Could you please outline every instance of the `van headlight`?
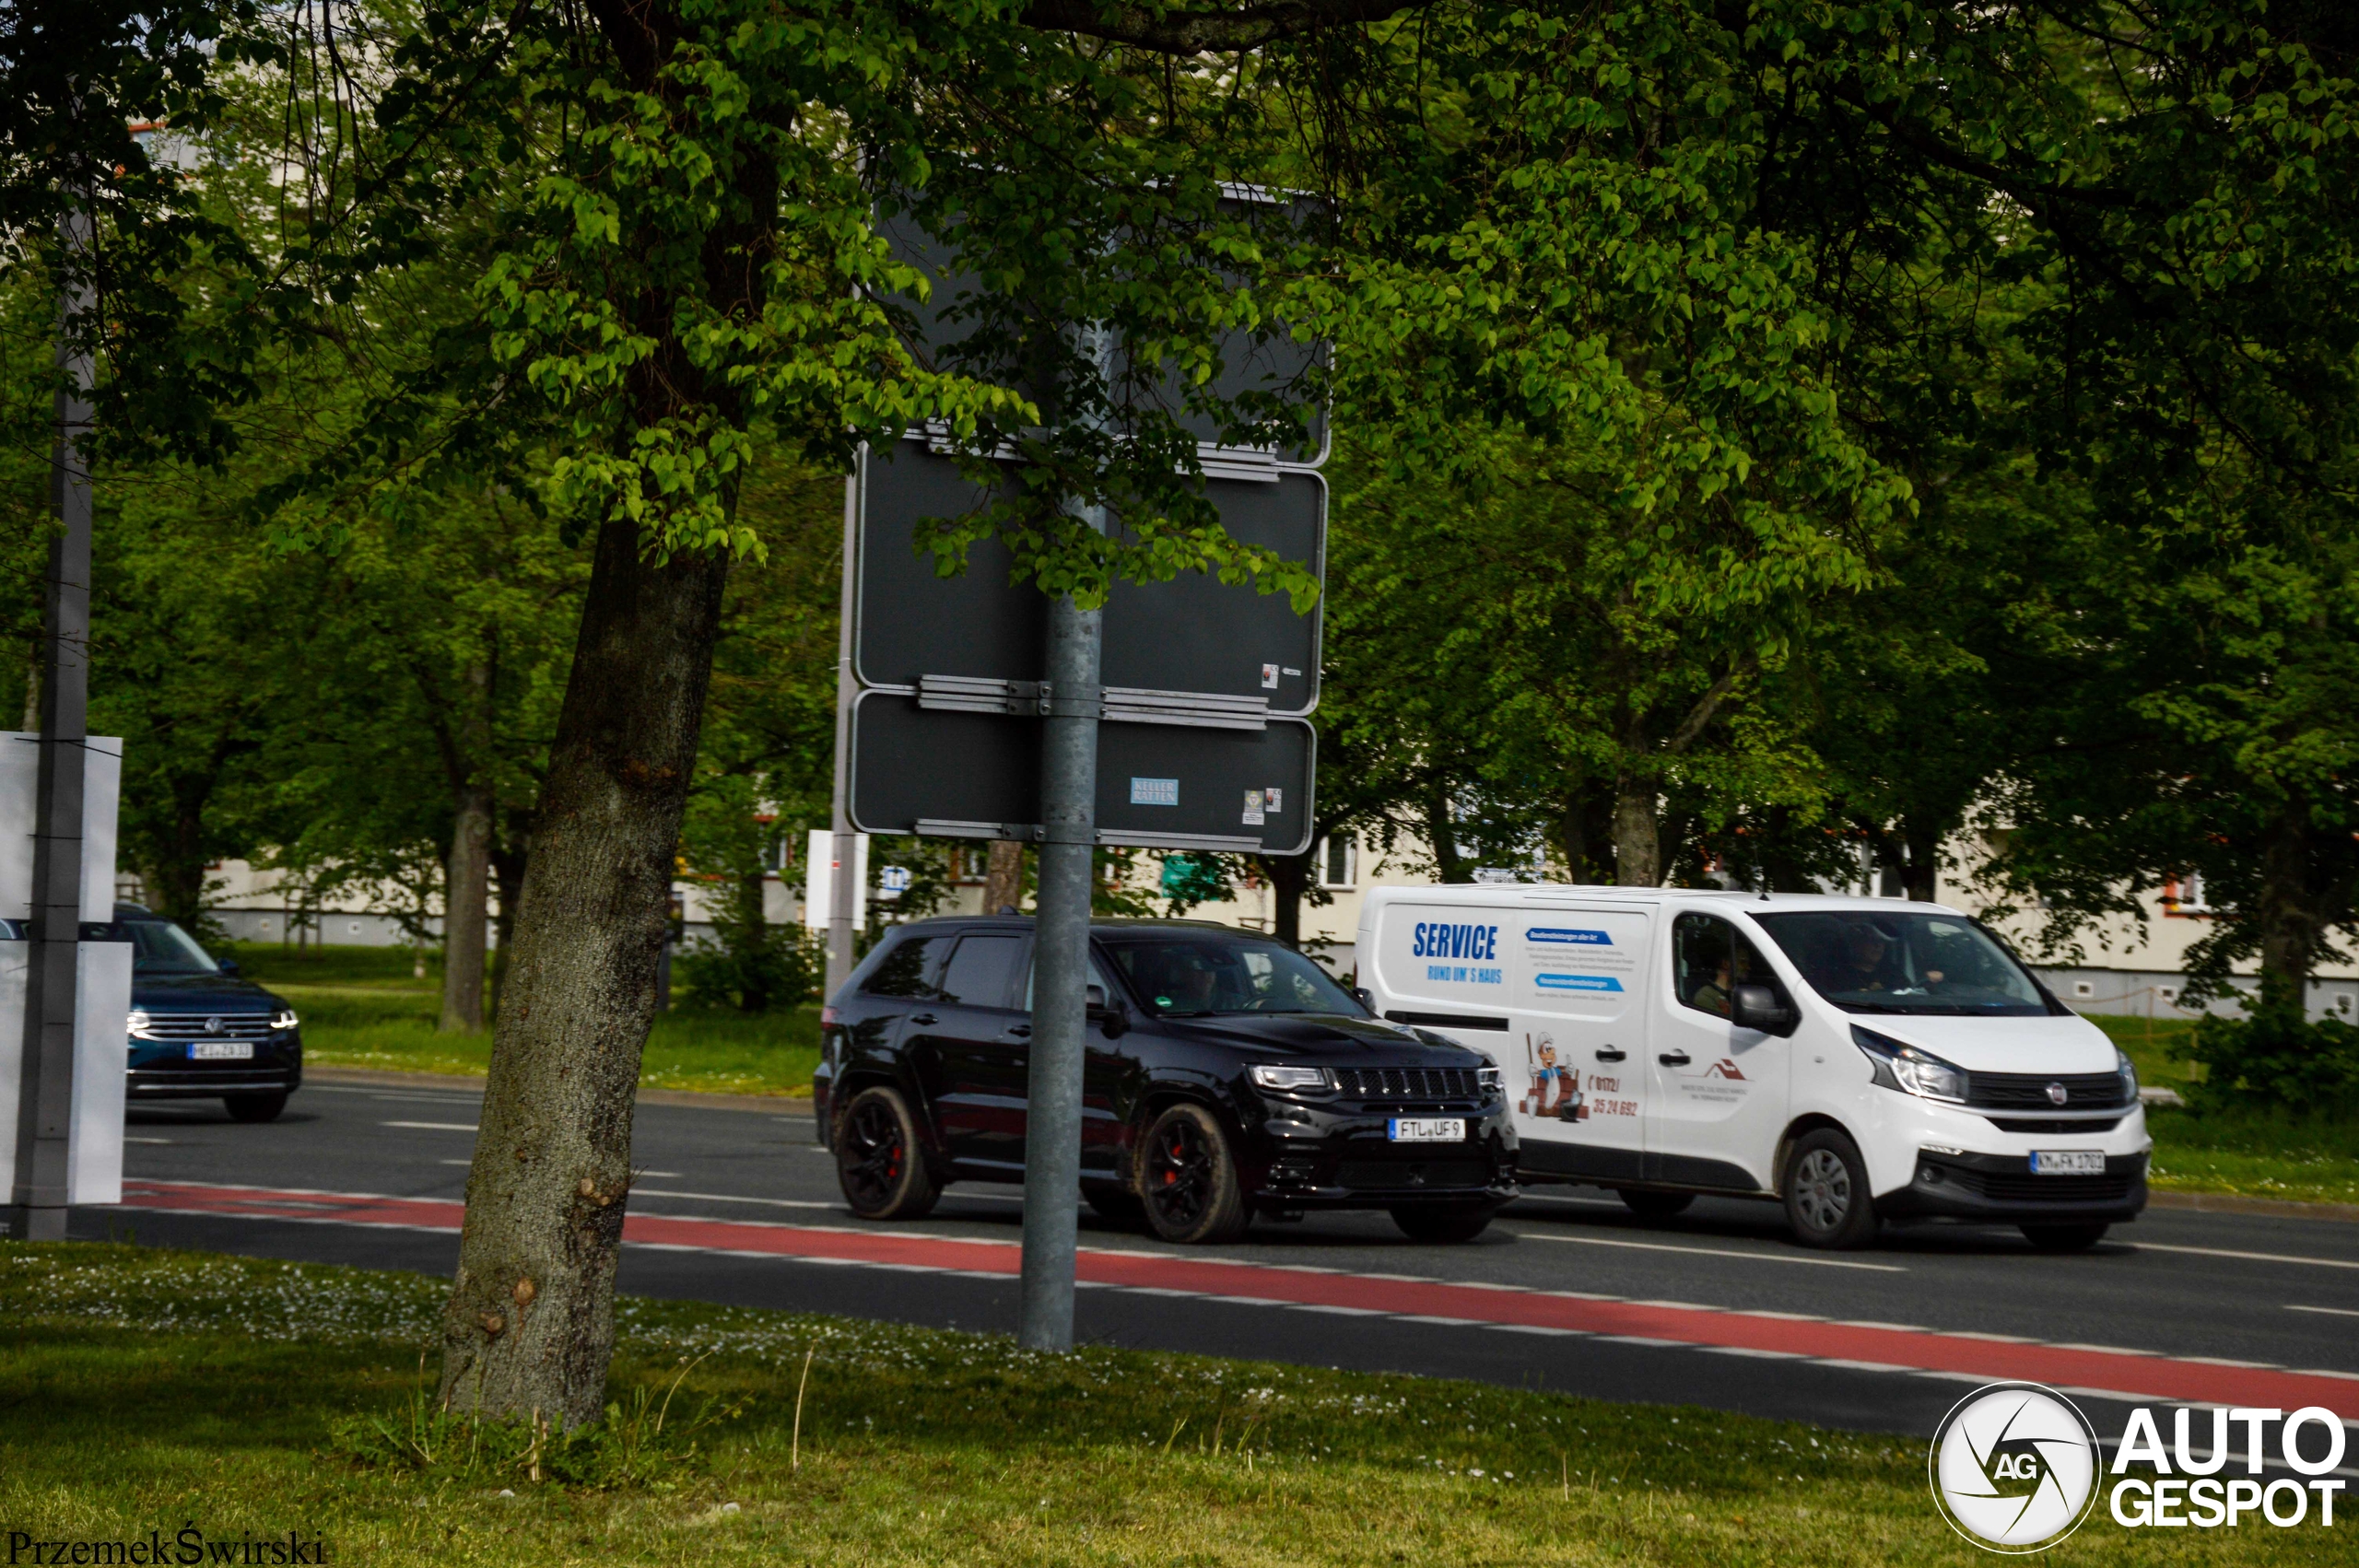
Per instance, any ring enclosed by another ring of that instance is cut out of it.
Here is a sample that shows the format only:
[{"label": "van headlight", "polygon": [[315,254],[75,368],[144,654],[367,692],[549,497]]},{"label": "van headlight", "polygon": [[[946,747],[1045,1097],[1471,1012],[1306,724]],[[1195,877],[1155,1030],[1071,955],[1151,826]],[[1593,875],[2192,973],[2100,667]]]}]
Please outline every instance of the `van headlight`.
[{"label": "van headlight", "polygon": [[2134,1061],[2117,1047],[2117,1070],[2121,1084],[2121,1099],[2124,1104],[2134,1104],[2139,1099],[2140,1086]]},{"label": "van headlight", "polygon": [[282,1031],[295,1029],[299,1024],[298,1014],[290,1008],[283,1005],[273,1012],[269,1025],[274,1030]]},{"label": "van headlight", "polygon": [[1330,1088],[1329,1073],[1322,1068],[1290,1065],[1254,1065],[1250,1070],[1250,1082],[1258,1088],[1284,1092],[1314,1092]]},{"label": "van headlight", "polygon": [[1856,1025],[1850,1030],[1855,1043],[1870,1059],[1878,1085],[1932,1100],[1963,1105],[1966,1099],[1967,1077],[1962,1069],[1921,1049]]}]

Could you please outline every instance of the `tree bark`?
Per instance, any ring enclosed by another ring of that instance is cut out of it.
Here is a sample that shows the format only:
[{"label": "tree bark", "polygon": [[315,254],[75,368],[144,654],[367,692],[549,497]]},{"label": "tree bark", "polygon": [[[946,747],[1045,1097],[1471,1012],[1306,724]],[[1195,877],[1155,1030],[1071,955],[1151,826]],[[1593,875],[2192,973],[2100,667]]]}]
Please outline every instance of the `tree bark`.
[{"label": "tree bark", "polygon": [[1900,832],[1907,857],[1903,868],[1904,887],[1909,900],[1929,903],[1938,901],[1939,848],[1942,833],[1939,825],[1927,817],[1903,816]]},{"label": "tree bark", "polygon": [[1426,835],[1430,851],[1434,857],[1438,880],[1446,884],[1471,882],[1471,870],[1458,850],[1447,791],[1438,779],[1428,787],[1425,803]]},{"label": "tree bark", "polygon": [[530,837],[529,813],[512,809],[507,814],[508,832],[504,838],[496,833],[490,849],[490,864],[498,898],[498,911],[492,921],[493,951],[487,965],[491,1007],[496,1015],[503,989],[508,958],[513,946],[516,912],[521,903],[522,884],[528,861]]},{"label": "tree bark", "polygon": [[1005,909],[1020,908],[1025,847],[1020,841],[996,840],[991,843],[982,895],[982,913],[995,916]]},{"label": "tree bark", "polygon": [[472,778],[458,790],[454,802],[453,835],[445,872],[444,965],[440,1032],[477,1034],[484,1027],[485,982],[493,801],[489,788]]},{"label": "tree bark", "polygon": [[1299,944],[1301,907],[1309,880],[1312,860],[1310,853],[1294,856],[1255,856],[1272,889],[1272,934],[1290,946]]},{"label": "tree bark", "polygon": [[2311,829],[2306,803],[2296,798],[2283,802],[2262,836],[2257,912],[2262,997],[2306,1009],[2307,987],[2323,927],[2310,895]]},{"label": "tree bark", "polygon": [[676,844],[702,717],[727,568],[725,556],[680,554],[660,566],[642,554],[637,524],[610,521],[601,528],[574,660],[538,810],[469,1182],[459,1266],[444,1319],[443,1407],[496,1419],[541,1417],[569,1429],[599,1415],[613,1341],[613,1281],[628,1186],[632,1112],[640,1056],[652,1019]]},{"label": "tree bark", "polygon": [[1616,883],[1623,886],[1659,887],[1661,881],[1656,794],[1649,782],[1626,776],[1617,783],[1614,825]]}]

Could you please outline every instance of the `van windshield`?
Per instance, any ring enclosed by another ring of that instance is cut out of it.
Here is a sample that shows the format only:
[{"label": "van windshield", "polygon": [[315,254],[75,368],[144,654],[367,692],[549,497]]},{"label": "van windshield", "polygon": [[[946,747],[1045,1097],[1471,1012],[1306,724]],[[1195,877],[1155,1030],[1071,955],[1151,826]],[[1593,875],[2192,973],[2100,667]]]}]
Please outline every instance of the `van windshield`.
[{"label": "van windshield", "polygon": [[1753,916],[1818,994],[1848,1012],[1867,1013],[2025,1016],[2048,1014],[2051,1007],[2028,972],[1989,933],[1967,919],[1947,914],[1869,910],[1836,910],[1765,914]]},{"label": "van windshield", "polygon": [[1176,1017],[1238,1013],[1317,1013],[1359,1015],[1363,1011],[1348,993],[1312,961],[1281,944],[1262,939],[1193,932],[1127,937],[1104,944],[1144,1005],[1156,1015]]}]

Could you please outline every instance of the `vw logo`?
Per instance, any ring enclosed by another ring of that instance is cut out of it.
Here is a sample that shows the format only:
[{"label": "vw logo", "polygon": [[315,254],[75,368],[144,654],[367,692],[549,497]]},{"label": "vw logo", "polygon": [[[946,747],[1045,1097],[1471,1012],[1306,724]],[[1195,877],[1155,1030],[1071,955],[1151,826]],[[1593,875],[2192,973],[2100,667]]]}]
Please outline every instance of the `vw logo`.
[{"label": "vw logo", "polygon": [[2047,1095],[2053,1105],[2060,1106],[2065,1106],[2069,1099],[2069,1092],[2062,1082],[2050,1082],[2046,1089]]},{"label": "vw logo", "polygon": [[1989,1550],[2014,1555],[2044,1550],[2072,1532],[2089,1515],[2103,1480],[2103,1462],[2093,1426],[2069,1399],[2037,1384],[2013,1383],[1989,1386],[1967,1396],[1945,1417],[1932,1443],[1929,1468],[1936,1503],[1947,1522],[1969,1541]]},{"label": "vw logo", "polygon": [[223,1032],[225,1025],[224,1020],[219,1015],[206,1018],[204,1026],[205,1032],[209,1035],[217,1035]]}]

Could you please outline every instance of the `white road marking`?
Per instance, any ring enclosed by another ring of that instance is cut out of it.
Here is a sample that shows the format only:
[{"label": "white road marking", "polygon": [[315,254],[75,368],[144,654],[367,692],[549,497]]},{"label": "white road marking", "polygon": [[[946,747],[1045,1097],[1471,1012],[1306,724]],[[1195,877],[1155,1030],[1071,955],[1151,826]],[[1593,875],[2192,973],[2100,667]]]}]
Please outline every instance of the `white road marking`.
[{"label": "white road marking", "polygon": [[2341,1259],[2233,1250],[2141,1241],[2132,1244],[2136,1251],[2153,1251],[2212,1257],[2231,1259],[2297,1264],[2359,1270],[2359,1259]]},{"label": "white road marking", "polygon": [[2286,1309],[2300,1312],[2355,1317],[2359,1317],[2359,1310],[2291,1304],[2287,1304]]},{"label": "white road marking", "polygon": [[1601,1237],[1563,1235],[1525,1232],[1511,1232],[1520,1238],[1609,1246],[1700,1256],[1742,1258],[1751,1260],[1832,1267],[1874,1271],[1904,1272],[1908,1270],[1901,1266],[1801,1256],[1648,1243]]},{"label": "white road marking", "polygon": [[793,1209],[840,1210],[843,1204],[829,1201],[781,1199],[732,1195],[635,1188],[634,1196],[749,1204]]},{"label": "white road marking", "polygon": [[670,1171],[641,1169],[631,1172],[633,1177],[647,1176],[666,1179],[675,1179],[681,1176],[682,1173]]},{"label": "white road marking", "polygon": [[459,1131],[472,1134],[477,1131],[476,1124],[465,1124],[405,1120],[390,1120],[381,1122],[380,1126],[395,1129]]},{"label": "white road marking", "polygon": [[174,1141],[162,1138],[126,1135],[122,1141],[126,1143],[152,1145],[170,1145]]}]

